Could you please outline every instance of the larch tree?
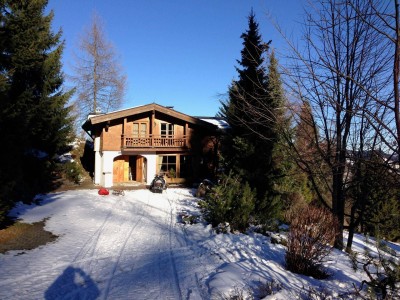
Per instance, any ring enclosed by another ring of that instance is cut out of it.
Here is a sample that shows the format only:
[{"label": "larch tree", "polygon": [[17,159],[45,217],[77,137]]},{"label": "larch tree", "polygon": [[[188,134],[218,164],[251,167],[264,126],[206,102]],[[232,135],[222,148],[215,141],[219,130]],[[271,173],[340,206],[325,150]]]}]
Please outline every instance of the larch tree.
[{"label": "larch tree", "polygon": [[293,138],[289,137],[284,144],[289,145],[291,157],[295,162],[298,167],[298,171],[304,176],[306,176],[306,184],[311,187],[316,186],[321,187],[318,189],[312,189],[313,194],[310,200],[315,200],[320,198],[324,198],[331,192],[325,187],[330,186],[330,172],[326,165],[325,161],[320,154],[320,149],[316,141],[320,141],[319,133],[310,103],[306,100],[303,102],[294,104],[291,108],[297,114],[293,117],[292,122],[294,129]]},{"label": "larch tree", "polygon": [[80,40],[76,63],[74,67],[74,74],[72,78],[75,84],[77,95],[75,104],[79,113],[79,121],[83,121],[88,114],[98,112],[105,113],[119,108],[123,102],[126,88],[126,77],[118,60],[113,44],[106,39],[101,19],[97,14],[94,13],[90,27],[87,28]]},{"label": "larch tree", "polygon": [[15,0],[11,1],[3,0],[0,4],[0,53],[0,128],[1,136],[8,141],[3,148],[0,171],[0,179],[3,186],[7,186],[7,195],[1,193],[0,202],[5,197],[11,199],[18,197],[22,199],[28,199],[34,194],[48,188],[51,183],[55,156],[65,150],[72,137],[72,122],[69,115],[70,109],[67,105],[71,96],[71,92],[63,90],[64,77],[61,68],[61,56],[64,45],[61,40],[61,30],[55,33],[51,32],[52,12],[45,16],[44,11],[47,4],[47,0]]}]

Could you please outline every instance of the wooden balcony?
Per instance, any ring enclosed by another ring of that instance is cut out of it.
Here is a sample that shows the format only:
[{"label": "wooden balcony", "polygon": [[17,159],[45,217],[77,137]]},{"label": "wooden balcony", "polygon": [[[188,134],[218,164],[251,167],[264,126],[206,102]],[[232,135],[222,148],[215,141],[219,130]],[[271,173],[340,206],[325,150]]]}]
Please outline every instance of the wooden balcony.
[{"label": "wooden balcony", "polygon": [[137,137],[126,135],[121,135],[122,145],[122,149],[143,148],[183,148],[187,147],[187,140],[186,136],[178,138],[172,137],[166,137],[151,135],[144,137]]}]

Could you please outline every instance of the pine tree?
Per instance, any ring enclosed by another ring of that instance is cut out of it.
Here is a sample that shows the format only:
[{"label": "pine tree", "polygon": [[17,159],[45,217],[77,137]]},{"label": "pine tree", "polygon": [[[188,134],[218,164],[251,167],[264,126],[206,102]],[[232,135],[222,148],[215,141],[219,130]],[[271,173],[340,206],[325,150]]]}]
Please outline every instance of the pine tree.
[{"label": "pine tree", "polygon": [[0,27],[2,54],[0,62],[1,74],[5,80],[2,84],[0,111],[0,128],[6,128],[7,146],[3,148],[6,153],[1,170],[0,179],[4,186],[4,181],[12,184],[12,193],[5,196],[12,199],[12,195],[20,197],[28,197],[47,186],[51,177],[54,156],[65,148],[71,137],[71,121],[67,104],[72,92],[64,92],[62,87],[64,78],[61,69],[61,56],[64,43],[60,41],[61,31],[54,34],[51,30],[51,25],[53,13],[44,16],[44,10],[47,4],[47,0],[3,0],[1,4],[1,20]]}]

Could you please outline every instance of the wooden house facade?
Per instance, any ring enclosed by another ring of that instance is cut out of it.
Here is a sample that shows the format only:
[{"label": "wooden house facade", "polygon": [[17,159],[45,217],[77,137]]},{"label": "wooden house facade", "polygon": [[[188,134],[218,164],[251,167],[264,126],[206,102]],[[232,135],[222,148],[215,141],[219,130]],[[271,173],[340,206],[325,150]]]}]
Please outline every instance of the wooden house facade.
[{"label": "wooden house facade", "polygon": [[169,183],[186,183],[209,176],[216,168],[218,140],[218,126],[194,117],[188,116],[173,109],[156,104],[149,104],[141,106],[109,113],[89,116],[82,128],[91,136],[94,142],[95,161],[94,178],[94,183],[106,187],[111,187],[123,183],[128,183],[134,181],[149,185],[156,174],[163,174]]}]

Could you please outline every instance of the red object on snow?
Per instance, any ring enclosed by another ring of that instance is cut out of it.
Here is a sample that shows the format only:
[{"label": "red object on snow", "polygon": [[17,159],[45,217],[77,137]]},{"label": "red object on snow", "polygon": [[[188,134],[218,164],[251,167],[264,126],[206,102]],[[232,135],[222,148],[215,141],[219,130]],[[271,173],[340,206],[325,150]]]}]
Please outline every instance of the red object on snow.
[{"label": "red object on snow", "polygon": [[99,195],[109,195],[109,191],[105,188],[100,188],[98,192]]}]

